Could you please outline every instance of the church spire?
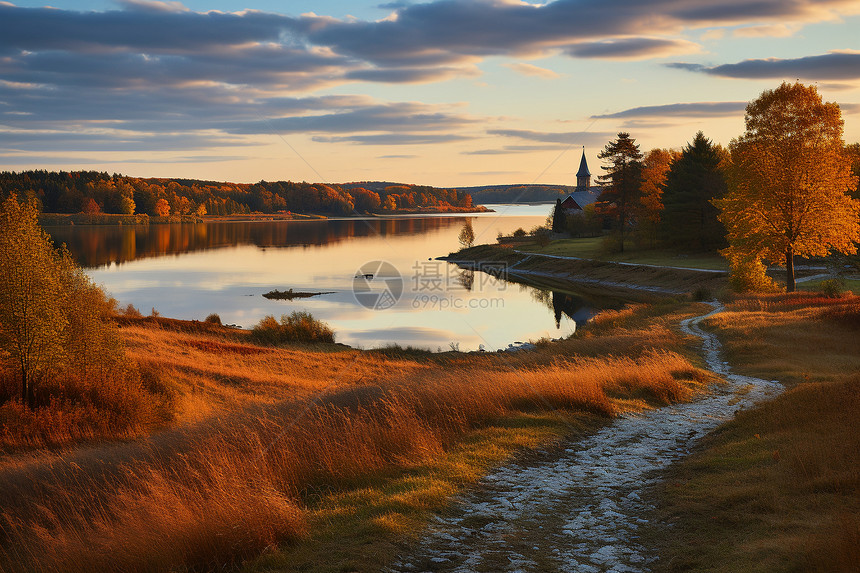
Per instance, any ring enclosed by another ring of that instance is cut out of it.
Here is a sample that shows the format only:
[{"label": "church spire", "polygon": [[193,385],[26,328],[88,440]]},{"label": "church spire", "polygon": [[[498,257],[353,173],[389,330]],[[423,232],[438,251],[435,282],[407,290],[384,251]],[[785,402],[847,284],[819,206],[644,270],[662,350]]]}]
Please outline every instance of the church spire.
[{"label": "church spire", "polygon": [[576,175],[577,181],[576,188],[576,192],[589,190],[590,185],[590,180],[591,174],[588,168],[585,153],[585,148],[584,145],[579,169]]}]

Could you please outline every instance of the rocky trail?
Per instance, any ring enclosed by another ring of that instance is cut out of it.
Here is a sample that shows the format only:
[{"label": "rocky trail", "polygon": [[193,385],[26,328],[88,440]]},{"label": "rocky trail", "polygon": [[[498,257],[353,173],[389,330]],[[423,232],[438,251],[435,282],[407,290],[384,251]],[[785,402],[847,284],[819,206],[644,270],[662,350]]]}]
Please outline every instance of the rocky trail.
[{"label": "rocky trail", "polygon": [[485,477],[479,486],[458,500],[450,512],[436,518],[415,548],[392,565],[391,571],[478,572],[645,572],[656,559],[656,549],[639,540],[639,528],[654,518],[655,510],[644,493],[663,477],[666,466],[688,454],[696,441],[740,410],[782,392],[780,383],[732,374],[720,355],[720,344],[715,336],[700,329],[699,322],[722,309],[716,304],[710,313],[681,322],[683,331],[701,338],[708,368],[725,378],[728,384],[717,386],[699,400],[620,417],[590,437],[519,463],[508,464]]}]

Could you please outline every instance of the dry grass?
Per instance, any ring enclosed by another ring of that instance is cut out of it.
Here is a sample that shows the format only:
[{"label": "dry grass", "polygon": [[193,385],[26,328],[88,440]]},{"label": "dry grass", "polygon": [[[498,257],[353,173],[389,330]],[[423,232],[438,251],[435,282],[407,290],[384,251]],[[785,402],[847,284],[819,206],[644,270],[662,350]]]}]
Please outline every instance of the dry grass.
[{"label": "dry grass", "polygon": [[741,372],[786,382],[791,388],[777,399],[743,413],[706,440],[701,451],[680,466],[662,494],[665,504],[665,520],[675,523],[661,540],[667,548],[661,568],[671,571],[857,571],[860,560],[860,396],[860,334],[858,319],[860,297],[830,298],[800,293],[741,298],[729,306],[729,311],[710,320],[730,353],[730,361]]},{"label": "dry grass", "polygon": [[[604,340],[593,335],[518,357],[456,354],[408,359],[333,347],[322,350],[259,348],[227,335],[191,333],[134,326],[125,329],[130,354],[146,369],[157,370],[160,382],[169,388],[177,413],[172,428],[153,435],[149,440],[82,448],[56,456],[42,454],[9,459],[0,475],[2,496],[0,569],[54,571],[74,569],[91,571],[188,569],[213,570],[307,536],[317,541],[337,514],[364,515],[354,530],[398,537],[421,523],[423,512],[438,506],[464,484],[523,445],[535,446],[570,429],[571,416],[608,417],[620,411],[687,399],[711,379],[677,352],[655,349],[654,340],[679,347],[680,339],[665,327],[644,320],[642,330],[608,331]],[[350,496],[383,483],[393,484],[374,504],[378,511],[326,501]],[[341,537],[344,565],[363,543],[352,529]],[[531,429],[506,427],[512,420],[540,419],[542,426]],[[487,436],[476,449],[464,454],[464,444],[481,435]],[[629,347],[630,357],[598,356],[608,347],[620,354]],[[437,473],[419,478],[413,473],[430,466]],[[636,313],[623,317],[628,327]]]}]

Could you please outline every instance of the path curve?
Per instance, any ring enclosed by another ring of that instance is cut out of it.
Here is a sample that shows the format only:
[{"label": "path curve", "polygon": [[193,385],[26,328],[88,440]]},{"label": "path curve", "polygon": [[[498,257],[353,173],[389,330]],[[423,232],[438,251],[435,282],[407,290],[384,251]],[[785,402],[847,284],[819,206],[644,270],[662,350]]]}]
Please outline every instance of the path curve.
[{"label": "path curve", "polygon": [[486,476],[478,487],[461,497],[448,515],[436,517],[415,549],[399,558],[389,571],[481,572],[559,571],[584,573],[648,571],[656,558],[655,550],[639,542],[638,529],[654,517],[655,507],[646,501],[644,492],[659,481],[668,465],[688,454],[696,441],[739,411],[757,402],[777,395],[784,389],[780,383],[733,374],[721,356],[719,339],[699,326],[703,320],[723,309],[718,303],[712,303],[713,311],[681,322],[683,332],[701,338],[707,366],[728,381],[695,402],[672,405],[638,414],[623,415],[595,434],[558,451],[548,452],[541,459],[507,465]]}]

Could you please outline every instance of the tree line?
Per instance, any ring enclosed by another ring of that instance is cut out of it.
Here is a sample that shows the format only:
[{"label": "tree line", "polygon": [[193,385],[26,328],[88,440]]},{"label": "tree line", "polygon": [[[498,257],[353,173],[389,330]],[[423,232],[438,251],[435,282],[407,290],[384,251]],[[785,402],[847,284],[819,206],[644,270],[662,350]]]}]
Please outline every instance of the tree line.
[{"label": "tree line", "polygon": [[54,172],[42,170],[0,173],[0,201],[12,195],[20,201],[35,202],[43,213],[101,213],[130,215],[139,214],[162,217],[170,215],[230,215],[257,212],[266,214],[285,212],[343,215],[417,209],[455,210],[472,208],[472,196],[462,191],[414,185],[391,185],[379,191],[372,191],[365,188],[302,182],[280,181],[273,182],[261,181],[255,184],[225,183],[185,179],[139,178],[94,171]]},{"label": "tree line", "polygon": [[731,262],[732,278],[738,288],[769,288],[773,284],[765,274],[764,261],[786,267],[788,291],[795,289],[793,264],[795,257],[825,256],[832,252],[855,253],[860,238],[860,144],[844,145],[842,112],[836,103],[823,102],[816,88],[797,82],[766,91],[746,107],[745,132],[725,148],[712,142],[700,131],[682,150],[654,149],[644,155],[628,132],[621,132],[599,153],[605,173],[597,179],[603,189],[596,202],[581,213],[563,219],[554,212],[552,226],[554,231],[565,230],[579,236],[609,228],[615,249],[622,252],[630,240],[645,247],[664,246],[686,251],[719,251]]}]

